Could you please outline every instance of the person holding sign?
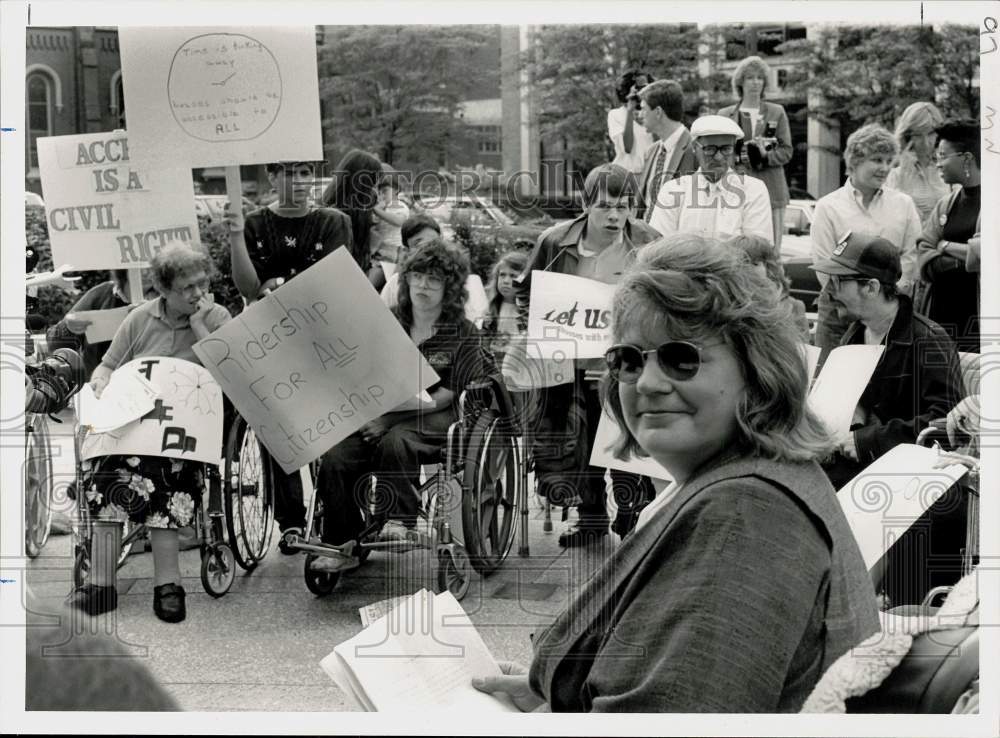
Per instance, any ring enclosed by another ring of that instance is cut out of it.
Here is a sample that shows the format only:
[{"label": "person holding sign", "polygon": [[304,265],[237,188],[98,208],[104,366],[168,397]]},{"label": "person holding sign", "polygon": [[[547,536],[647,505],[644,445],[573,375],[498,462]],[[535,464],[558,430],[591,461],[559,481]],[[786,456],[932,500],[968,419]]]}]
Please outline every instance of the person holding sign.
[{"label": "person holding sign", "polygon": [[520,696],[521,709],[547,703],[552,712],[793,712],[800,708],[823,673],[837,658],[880,629],[874,592],[859,549],[832,488],[817,461],[832,445],[824,426],[806,405],[808,379],[797,350],[798,336],[768,279],[747,267],[739,253],[719,240],[684,234],[646,246],[620,282],[613,301],[613,345],[606,354],[608,374],[601,388],[621,432],[613,451],[621,459],[648,454],[669,472],[673,480],[641,513],[635,530],[597,571],[553,624],[534,638],[534,659],[527,674],[511,666],[505,675],[472,682],[482,690]]},{"label": "person holding sign", "polygon": [[375,155],[353,148],[338,163],[333,173],[332,180],[322,195],[322,201],[325,206],[338,209],[349,217],[353,234],[353,244],[350,248],[352,255],[373,284],[384,284],[384,275],[380,266],[372,263],[371,242],[376,209],[379,204],[378,185],[384,175],[382,165]]},{"label": "person holding sign", "polygon": [[[196,506],[201,499],[202,471],[199,463],[155,456],[106,456],[82,463],[83,473],[81,488],[95,523],[91,551],[91,581],[72,592],[71,605],[93,616],[117,608],[116,566],[121,543],[121,524],[125,517],[148,527],[153,555],[154,613],[164,622],[178,623],[186,617],[185,600],[178,563],[178,529],[193,524]],[[186,245],[165,246],[152,257],[150,274],[160,298],[148,301],[131,312],[122,323],[90,382],[96,396],[100,396],[115,369],[136,358],[169,356],[200,364],[191,346],[225,323],[232,317],[223,306],[215,304],[208,284],[213,261],[205,254]]]},{"label": "person holding sign", "polygon": [[[400,302],[393,312],[441,380],[427,389],[431,402],[415,397],[362,427],[358,432],[346,438],[323,456],[317,486],[325,510],[322,541],[336,546],[357,538],[363,529],[361,509],[367,502],[369,473],[377,474],[379,516],[389,519],[382,531],[382,539],[406,539],[407,531],[415,526],[421,502],[417,490],[420,464],[436,460],[449,426],[457,419],[457,397],[469,383],[486,375],[487,367],[478,329],[464,317],[465,281],[469,271],[468,259],[459,248],[436,239],[419,247],[405,259],[400,270]],[[315,570],[329,572],[357,566],[357,562],[342,558],[318,557],[312,564]]]},{"label": "person holding sign", "polygon": [[[244,223],[234,215],[227,204],[224,222],[230,230],[233,281],[247,302],[255,301],[263,293],[294,277],[339,247],[354,248],[351,222],[345,214],[333,208],[313,208],[309,202],[310,189],[314,181],[313,166],[306,162],[279,162],[266,165],[268,178],[278,194],[277,201],[248,215]],[[305,512],[300,478],[297,473],[286,475],[273,463],[275,484],[275,517],[282,535],[278,548],[288,555],[296,553],[286,545],[287,537],[294,534],[301,535],[305,526]]]},{"label": "person holding sign", "polygon": [[[80,352],[83,359],[86,375],[90,376],[99,365],[104,354],[110,346],[110,339],[91,343],[85,335],[92,321],[76,314],[88,311],[117,309],[130,305],[128,279],[128,270],[120,269],[109,272],[110,279],[95,286],[86,292],[72,307],[64,318],[48,329],[46,337],[49,349],[70,348]],[[144,297],[148,300],[156,297],[157,293],[152,283],[148,270],[143,270],[142,277]]]},{"label": "person holding sign", "polygon": [[[849,233],[836,245],[830,258],[817,263],[813,269],[827,275],[831,301],[838,317],[852,320],[840,344],[884,344],[886,349],[856,407],[850,434],[839,442],[836,454],[823,466],[834,487],[841,488],[881,456],[899,444],[914,443],[919,433],[933,420],[943,418],[965,395],[958,356],[953,342],[939,325],[916,313],[908,296],[896,292],[902,269],[899,250],[886,239],[868,234]],[[930,552],[954,555],[964,546],[965,512],[960,487],[954,487],[926,511],[890,550],[885,566],[889,573],[884,582],[886,594],[894,605],[919,603],[928,587],[928,549],[917,541],[930,529]]]},{"label": "person holding sign", "polygon": [[[586,369],[603,370],[600,358],[578,361],[574,381],[543,390],[541,404],[544,409],[540,425],[532,434],[537,441],[533,452],[539,477],[539,493],[557,502],[574,493],[580,497],[577,522],[559,536],[559,544],[566,547],[579,546],[607,535],[609,521],[606,506],[605,469],[588,465],[602,408],[596,385],[585,381]],[[634,218],[632,186],[635,180],[628,171],[614,164],[606,164],[591,170],[584,183],[585,212],[573,221],[554,226],[541,234],[517,287],[517,300],[525,324],[532,271],[537,270],[569,274],[611,284],[615,283],[640,247],[654,240],[658,234],[643,222]],[[626,472],[612,471],[612,482],[620,512],[625,513],[652,495],[649,480]],[[616,531],[622,536],[629,531],[616,525]]]}]

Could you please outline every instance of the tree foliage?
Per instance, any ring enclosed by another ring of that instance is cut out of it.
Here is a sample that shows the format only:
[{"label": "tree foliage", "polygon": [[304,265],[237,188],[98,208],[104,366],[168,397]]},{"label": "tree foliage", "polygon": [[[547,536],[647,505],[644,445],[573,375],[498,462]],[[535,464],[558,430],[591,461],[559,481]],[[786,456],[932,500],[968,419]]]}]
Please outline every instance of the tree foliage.
[{"label": "tree foliage", "polygon": [[926,26],[847,26],[823,27],[809,39],[787,42],[780,47],[783,54],[801,54],[804,63],[790,73],[789,86],[804,96],[810,91],[822,94],[822,99],[813,98],[809,114],[822,120],[839,122],[842,131],[849,133],[867,122],[879,122],[891,128],[897,118],[909,104],[918,101],[934,101],[946,116],[968,116],[979,118],[979,90],[972,82],[978,77],[979,64],[978,31],[975,27],[950,25],[937,28]]},{"label": "tree foliage", "polygon": [[327,26],[320,54],[320,93],[324,106],[328,160],[335,161],[351,147],[373,152],[384,162],[400,167],[436,165],[457,152],[456,140],[466,135],[466,127],[459,116],[459,102],[469,98],[469,91],[487,75],[499,75],[499,69],[470,69],[469,58],[488,40],[484,31],[474,26]]},{"label": "tree foliage", "polygon": [[693,112],[697,110],[699,82],[697,65],[700,34],[695,24],[632,25],[591,24],[542,26],[534,32],[532,47],[524,53],[521,63],[530,76],[538,112],[539,124],[543,138],[563,139],[578,168],[584,171],[608,159],[610,143],[606,134],[607,111],[620,105],[615,93],[616,78],[629,68],[645,69],[656,79],[673,79],[679,82],[689,94],[686,104]]}]

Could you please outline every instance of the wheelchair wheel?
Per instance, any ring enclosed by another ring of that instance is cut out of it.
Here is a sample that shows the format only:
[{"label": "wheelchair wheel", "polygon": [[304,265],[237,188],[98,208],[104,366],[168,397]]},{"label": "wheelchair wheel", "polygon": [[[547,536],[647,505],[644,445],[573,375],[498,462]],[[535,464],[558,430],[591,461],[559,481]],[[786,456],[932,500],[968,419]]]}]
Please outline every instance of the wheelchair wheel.
[{"label": "wheelchair wheel", "polygon": [[473,569],[469,557],[461,546],[455,546],[453,555],[446,549],[439,550],[437,557],[437,592],[450,591],[457,600],[463,599],[469,590],[473,575]]},{"label": "wheelchair wheel", "polygon": [[308,554],[305,559],[304,572],[304,577],[306,585],[310,592],[319,597],[325,596],[331,593],[340,579],[340,573],[318,572],[311,570],[311,564],[318,558],[316,554]]},{"label": "wheelchair wheel", "polygon": [[37,557],[46,543],[50,534],[53,509],[53,474],[50,441],[47,421],[43,415],[32,414],[27,417],[25,431],[24,501],[25,509],[25,553],[30,558]]},{"label": "wheelchair wheel", "polygon": [[[77,542],[75,550],[73,572],[73,578],[74,586],[79,587],[86,583],[91,568],[90,552],[91,540],[88,538]],[[123,524],[122,541],[123,541],[116,568],[121,569],[131,552],[136,539],[134,532],[137,525],[130,520]],[[81,531],[86,524],[86,521],[81,521]]]},{"label": "wheelchair wheel", "polygon": [[463,480],[462,518],[463,540],[473,567],[482,574],[489,574],[501,565],[512,547],[517,528],[521,458],[516,439],[495,411],[487,410],[478,417],[469,435]]},{"label": "wheelchair wheel", "polygon": [[207,546],[202,557],[201,568],[201,580],[205,591],[213,597],[218,598],[226,594],[231,587],[235,578],[235,565],[233,549],[226,543],[216,542]]},{"label": "wheelchair wheel", "polygon": [[269,548],[273,529],[274,509],[274,496],[273,479],[270,463],[254,433],[248,426],[244,418],[237,416],[230,428],[226,446],[224,476],[226,485],[223,496],[226,524],[235,561],[245,570],[251,570],[264,558]]}]

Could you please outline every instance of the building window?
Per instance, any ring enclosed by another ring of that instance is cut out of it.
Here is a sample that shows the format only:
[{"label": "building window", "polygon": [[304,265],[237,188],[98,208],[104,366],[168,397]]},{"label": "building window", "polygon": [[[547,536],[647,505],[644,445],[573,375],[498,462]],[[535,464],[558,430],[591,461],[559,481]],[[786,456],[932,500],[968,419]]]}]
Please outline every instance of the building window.
[{"label": "building window", "polygon": [[501,153],[501,126],[474,126],[474,130],[477,138],[477,153],[484,154],[497,154]]},{"label": "building window", "polygon": [[29,74],[26,83],[26,109],[28,156],[27,165],[29,169],[38,169],[37,138],[52,135],[52,83],[48,76],[39,72]]},{"label": "building window", "polygon": [[118,105],[116,127],[122,129],[126,129],[123,84],[120,74],[116,83],[116,92]]},{"label": "building window", "polygon": [[776,47],[785,42],[785,30],[784,26],[778,26],[776,27],[758,27],[756,30],[756,53],[762,56],[770,56],[779,54]]},{"label": "building window", "polygon": [[788,78],[788,69],[777,69],[777,85],[779,89],[783,89],[787,86]]}]

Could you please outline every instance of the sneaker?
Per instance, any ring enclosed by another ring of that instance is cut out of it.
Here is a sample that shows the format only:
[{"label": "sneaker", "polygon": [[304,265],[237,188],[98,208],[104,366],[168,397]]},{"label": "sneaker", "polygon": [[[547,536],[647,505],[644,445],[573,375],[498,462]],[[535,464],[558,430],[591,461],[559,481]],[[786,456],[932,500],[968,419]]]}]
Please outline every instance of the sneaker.
[{"label": "sneaker", "polygon": [[378,536],[378,542],[405,542],[410,540],[412,533],[404,524],[399,521],[393,520],[388,520],[383,526]]},{"label": "sneaker", "polygon": [[310,571],[324,573],[337,573],[360,567],[360,562],[358,558],[353,556],[349,557],[337,554],[330,556],[317,556],[310,564]]}]

